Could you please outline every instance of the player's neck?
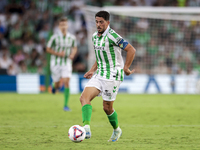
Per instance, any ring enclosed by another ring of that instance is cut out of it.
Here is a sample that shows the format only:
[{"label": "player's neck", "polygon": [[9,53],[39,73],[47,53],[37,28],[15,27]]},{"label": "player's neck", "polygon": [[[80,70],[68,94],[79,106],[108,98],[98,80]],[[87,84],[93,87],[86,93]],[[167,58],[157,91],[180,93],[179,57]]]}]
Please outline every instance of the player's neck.
[{"label": "player's neck", "polygon": [[97,33],[98,37],[102,36],[102,33],[98,33],[98,35]]},{"label": "player's neck", "polygon": [[62,35],[65,36],[67,35],[67,32],[62,32]]}]

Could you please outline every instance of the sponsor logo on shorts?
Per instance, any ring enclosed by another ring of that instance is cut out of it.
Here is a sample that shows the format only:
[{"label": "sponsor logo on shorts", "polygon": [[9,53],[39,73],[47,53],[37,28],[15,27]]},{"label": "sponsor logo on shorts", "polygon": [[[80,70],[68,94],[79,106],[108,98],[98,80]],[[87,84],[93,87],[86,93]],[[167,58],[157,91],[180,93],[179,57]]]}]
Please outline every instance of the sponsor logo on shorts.
[{"label": "sponsor logo on shorts", "polygon": [[108,93],[108,90],[105,90],[104,95],[109,96],[111,96],[111,93]]}]

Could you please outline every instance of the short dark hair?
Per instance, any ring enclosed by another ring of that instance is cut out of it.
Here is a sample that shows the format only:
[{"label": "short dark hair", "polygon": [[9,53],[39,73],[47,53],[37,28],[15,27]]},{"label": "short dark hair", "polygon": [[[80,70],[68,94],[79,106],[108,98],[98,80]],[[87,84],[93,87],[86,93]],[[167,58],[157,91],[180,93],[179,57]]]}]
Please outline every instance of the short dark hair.
[{"label": "short dark hair", "polygon": [[67,17],[62,17],[59,19],[59,23],[64,21],[68,21]]},{"label": "short dark hair", "polygon": [[97,17],[101,17],[105,19],[103,20],[109,21],[110,15],[107,11],[100,11],[96,13],[95,18]]}]

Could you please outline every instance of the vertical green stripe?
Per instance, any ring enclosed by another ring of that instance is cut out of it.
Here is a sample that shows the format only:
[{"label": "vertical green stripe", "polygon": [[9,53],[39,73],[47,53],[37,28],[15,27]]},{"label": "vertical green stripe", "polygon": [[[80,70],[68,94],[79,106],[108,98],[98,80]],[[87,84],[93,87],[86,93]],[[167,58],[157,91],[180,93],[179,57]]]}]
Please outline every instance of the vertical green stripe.
[{"label": "vertical green stripe", "polygon": [[[58,35],[58,47],[57,52],[59,52],[60,48],[60,37]],[[55,63],[56,66],[57,64],[57,62],[58,56],[56,56]]]},{"label": "vertical green stripe", "polygon": [[98,46],[100,46],[102,37],[101,35],[98,40]]},{"label": "vertical green stripe", "polygon": [[121,81],[123,81],[123,69],[121,69]]},{"label": "vertical green stripe", "polygon": [[109,38],[107,36],[109,43],[109,48],[111,56],[113,63],[113,68],[114,70],[116,65],[115,58],[115,54],[113,44],[112,45],[113,41]]},{"label": "vertical green stripe", "polygon": [[107,36],[105,36],[103,40],[102,46],[105,47],[105,41]]},{"label": "vertical green stripe", "polygon": [[[58,57],[59,56],[56,56],[55,65],[59,64],[58,63],[58,59],[57,61]],[[59,52],[61,47],[59,45],[57,53],[58,52]]]},{"label": "vertical green stripe", "polygon": [[117,69],[116,80],[118,80],[119,72]]},{"label": "vertical green stripe", "polygon": [[[61,67],[64,57],[60,57],[60,65]],[[62,47],[64,48],[61,48],[61,52],[65,50],[63,49],[66,47]]]},{"label": "vertical green stripe", "polygon": [[[68,48],[66,47],[66,39],[69,40],[69,38],[66,38],[64,39],[65,43],[65,50],[64,48],[65,52],[65,56],[66,55],[63,59],[64,59],[65,66],[67,63],[67,57],[69,56],[68,52]],[[67,42],[68,44],[69,42],[70,41]]]},{"label": "vertical green stripe", "polygon": [[96,34],[93,38],[94,42],[93,40],[94,44],[95,46],[96,44],[96,37],[97,39]]},{"label": "vertical green stripe", "polygon": [[67,63],[67,56],[64,57],[65,61],[65,66]]},{"label": "vertical green stripe", "polygon": [[50,47],[55,47],[56,46],[55,42],[55,38],[54,38],[52,43]]},{"label": "vertical green stripe", "polygon": [[[64,58],[65,66],[67,63],[67,54]],[[66,52],[66,51],[65,50],[65,52]]]},{"label": "vertical green stripe", "polygon": [[[101,66],[100,64],[100,75],[103,76],[104,74],[103,63],[100,53],[102,51],[98,50],[98,55],[100,62]],[[100,46],[100,44],[102,36],[98,38],[98,42],[97,45]]]},{"label": "vertical green stripe", "polygon": [[98,50],[98,55],[101,65],[101,67],[100,72],[101,70],[100,75],[103,76],[104,72],[103,68],[103,64],[102,59],[100,54],[100,50]]},{"label": "vertical green stripe", "polygon": [[106,63],[106,69],[107,73],[106,74],[106,78],[109,79],[110,77],[110,66],[109,61],[107,55],[108,54],[104,51],[102,51],[103,53],[104,59]]},{"label": "vertical green stripe", "polygon": [[94,50],[95,52],[97,65],[97,75],[99,72],[99,64],[97,56],[97,54],[96,50]]}]

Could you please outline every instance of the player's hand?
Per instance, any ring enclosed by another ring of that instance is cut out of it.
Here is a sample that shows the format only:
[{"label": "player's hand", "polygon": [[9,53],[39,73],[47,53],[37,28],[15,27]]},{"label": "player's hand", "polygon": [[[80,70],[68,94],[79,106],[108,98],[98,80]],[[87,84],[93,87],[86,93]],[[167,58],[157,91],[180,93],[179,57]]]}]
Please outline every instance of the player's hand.
[{"label": "player's hand", "polygon": [[69,57],[72,61],[74,58],[74,56],[73,55],[69,55]]},{"label": "player's hand", "polygon": [[93,75],[93,72],[89,71],[84,74],[84,78],[90,79]]},{"label": "player's hand", "polygon": [[58,55],[60,57],[65,57],[65,52],[63,51],[61,52],[59,52]]},{"label": "player's hand", "polygon": [[131,72],[131,70],[127,68],[126,70],[125,68],[123,69],[125,74],[128,76],[134,73],[135,72],[134,68]]}]

